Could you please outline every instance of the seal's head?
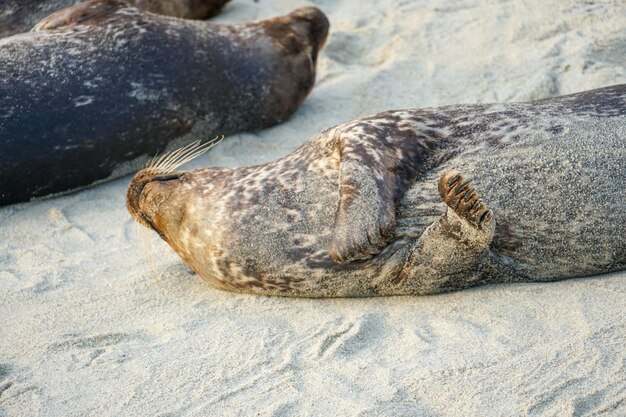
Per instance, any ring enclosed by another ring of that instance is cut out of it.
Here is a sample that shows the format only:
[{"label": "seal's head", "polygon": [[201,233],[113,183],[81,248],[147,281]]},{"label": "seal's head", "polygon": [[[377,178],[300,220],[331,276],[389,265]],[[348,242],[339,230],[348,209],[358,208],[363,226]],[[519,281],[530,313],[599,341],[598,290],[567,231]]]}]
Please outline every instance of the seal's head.
[{"label": "seal's head", "polygon": [[127,189],[126,204],[127,208],[132,217],[139,223],[155,231],[166,241],[170,243],[168,231],[174,231],[179,225],[182,218],[180,206],[184,203],[183,199],[175,199],[175,193],[180,190],[180,184],[184,182],[185,172],[175,171],[180,166],[203,154],[222,140],[223,136],[204,143],[196,141],[184,147],[154,159],[147,166],[136,173]]},{"label": "seal's head", "polygon": [[157,214],[163,214],[166,194],[165,189],[174,185],[170,182],[178,179],[183,175],[179,173],[163,174],[159,174],[148,168],[139,171],[132,180],[127,192],[127,196],[126,205],[132,217],[141,224],[157,232],[164,240],[168,240],[162,230],[164,229],[158,220]]},{"label": "seal's head", "polygon": [[264,104],[271,124],[286,120],[300,105],[314,86],[318,54],[327,39],[329,28],[329,21],[322,11],[314,7],[304,7],[295,10],[287,15],[257,22],[253,24],[260,28],[264,34],[260,39],[271,39],[279,56],[269,56],[272,61],[281,64],[274,67],[275,74],[274,81],[269,85],[271,101]]},{"label": "seal's head", "polygon": [[302,7],[293,11],[286,16],[277,18],[274,21],[270,20],[266,26],[266,32],[282,43],[284,47],[288,49],[305,48],[310,48],[311,59],[316,60],[319,52],[324,45],[327,38],[330,24],[325,14],[319,9],[315,7]]}]

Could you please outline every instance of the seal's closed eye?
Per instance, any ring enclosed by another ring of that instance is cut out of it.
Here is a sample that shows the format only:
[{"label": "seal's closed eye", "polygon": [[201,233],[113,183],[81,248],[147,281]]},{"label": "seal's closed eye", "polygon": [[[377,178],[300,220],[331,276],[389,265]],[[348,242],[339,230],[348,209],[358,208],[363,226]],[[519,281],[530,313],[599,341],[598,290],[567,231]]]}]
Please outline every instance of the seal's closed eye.
[{"label": "seal's closed eye", "polygon": [[154,177],[151,181],[156,181],[163,182],[168,181],[175,180],[180,178],[182,174],[178,173],[172,173],[174,174],[162,175]]}]

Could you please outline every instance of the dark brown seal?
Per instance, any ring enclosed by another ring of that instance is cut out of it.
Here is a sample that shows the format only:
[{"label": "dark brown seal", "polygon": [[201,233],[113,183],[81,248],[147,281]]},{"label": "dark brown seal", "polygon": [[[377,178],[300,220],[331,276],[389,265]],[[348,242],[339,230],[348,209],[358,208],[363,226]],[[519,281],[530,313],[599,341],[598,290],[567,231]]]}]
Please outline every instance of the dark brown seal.
[{"label": "dark brown seal", "polygon": [[183,172],[175,171],[180,154],[137,173],[128,190],[127,205],[133,217],[154,230],[203,278],[220,289],[271,295],[322,297],[439,293],[487,283],[522,281],[549,281],[626,269],[626,84],[576,94],[528,103],[447,106],[441,108],[387,112],[330,128],[283,159],[258,166],[233,169],[210,168]]},{"label": "dark brown seal", "polygon": [[[0,4],[0,38],[31,30],[35,24],[52,13],[64,8],[81,3],[85,0],[2,0]],[[128,3],[144,11],[175,17],[191,19],[205,19],[217,15],[229,0],[127,0]]]},{"label": "dark brown seal", "polygon": [[221,25],[165,17],[140,11],[118,0],[96,0],[57,12],[38,24],[35,31],[0,40],[0,156],[0,205],[71,190],[133,171],[141,161],[173,140],[187,142],[196,138],[262,128],[284,121],[299,107],[314,85],[317,55],[327,36],[328,22],[322,11],[311,7],[298,9],[286,16],[240,25]]}]

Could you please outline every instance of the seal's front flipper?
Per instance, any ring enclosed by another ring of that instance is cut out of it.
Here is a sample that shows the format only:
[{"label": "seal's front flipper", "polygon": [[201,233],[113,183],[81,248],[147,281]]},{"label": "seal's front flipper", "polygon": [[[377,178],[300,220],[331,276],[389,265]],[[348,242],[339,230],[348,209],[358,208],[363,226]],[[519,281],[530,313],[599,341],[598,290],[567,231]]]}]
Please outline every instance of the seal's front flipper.
[{"label": "seal's front flipper", "polygon": [[489,246],[494,236],[495,222],[493,213],[479,197],[472,185],[457,172],[451,171],[443,174],[438,181],[439,193],[448,207],[445,214],[426,229],[415,246],[401,273],[391,282],[390,286],[405,286],[407,293],[432,294],[469,287],[485,281],[484,265],[488,262]]},{"label": "seal's front flipper", "polygon": [[393,153],[379,144],[348,137],[339,138],[336,145],[340,156],[339,165],[339,204],[335,217],[330,253],[334,261],[341,263],[368,258],[380,252],[390,239],[394,236],[396,224],[396,206],[408,187],[409,181],[402,178],[395,172],[397,162]]},{"label": "seal's front flipper", "polygon": [[393,235],[396,223],[395,214],[396,207],[393,195],[386,190],[384,184],[379,184],[372,168],[355,161],[342,161],[340,168],[340,182],[339,186],[340,200],[336,214],[330,250],[330,254],[335,262],[348,262],[359,259],[365,259],[380,252],[387,242]]},{"label": "seal's front flipper", "polygon": [[72,6],[64,8],[48,16],[40,21],[33,27],[31,31],[51,30],[73,25],[94,23],[106,18],[120,9],[124,8],[131,7],[127,2],[120,0],[92,0]]},{"label": "seal's front flipper", "polygon": [[449,228],[456,224],[470,226],[475,230],[469,232],[479,241],[491,241],[495,224],[493,220],[493,214],[479,198],[477,193],[473,186],[467,181],[456,171],[447,171],[440,178],[438,182],[438,188],[441,198],[448,205],[447,213],[444,219],[447,227]]}]

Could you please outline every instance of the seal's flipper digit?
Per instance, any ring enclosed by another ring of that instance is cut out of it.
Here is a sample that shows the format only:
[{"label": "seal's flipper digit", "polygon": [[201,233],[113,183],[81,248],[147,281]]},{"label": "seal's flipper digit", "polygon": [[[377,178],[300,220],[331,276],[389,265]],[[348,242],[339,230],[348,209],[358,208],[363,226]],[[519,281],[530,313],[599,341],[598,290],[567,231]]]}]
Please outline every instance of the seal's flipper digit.
[{"label": "seal's flipper digit", "polygon": [[51,14],[37,23],[30,31],[38,31],[58,29],[62,27],[98,21],[109,16],[113,13],[122,8],[132,7],[124,0],[92,0],[72,6],[67,7]]},{"label": "seal's flipper digit", "polygon": [[440,251],[445,247],[454,248],[451,253],[461,251],[476,254],[487,251],[494,235],[495,223],[493,213],[479,197],[474,187],[459,173],[455,171],[447,171],[439,178],[438,187],[441,198],[448,206],[445,214],[425,231],[420,240],[424,246],[440,246]]},{"label": "seal's flipper digit", "polygon": [[475,189],[469,181],[465,180],[459,172],[455,171],[446,171],[440,178],[438,182],[438,189],[442,199],[452,211],[461,218],[465,220],[472,226],[478,229],[485,230],[490,230],[493,222],[493,214],[480,199]]}]

